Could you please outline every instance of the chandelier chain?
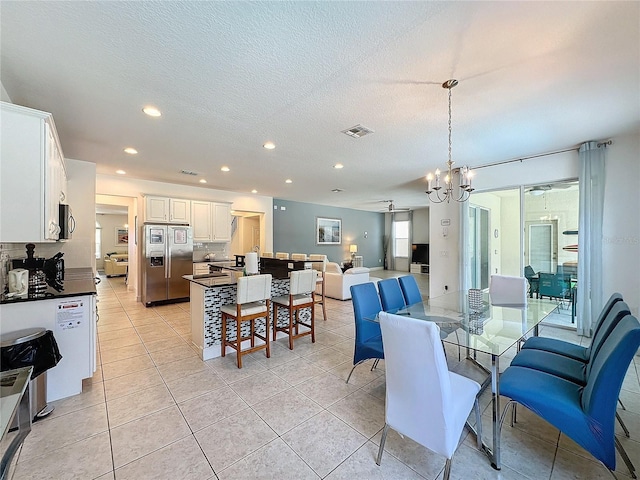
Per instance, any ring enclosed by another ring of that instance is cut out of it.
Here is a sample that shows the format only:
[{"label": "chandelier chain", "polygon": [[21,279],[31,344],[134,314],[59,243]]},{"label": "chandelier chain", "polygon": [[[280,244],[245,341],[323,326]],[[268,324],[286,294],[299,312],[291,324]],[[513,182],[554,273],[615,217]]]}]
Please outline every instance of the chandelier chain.
[{"label": "chandelier chain", "polygon": [[448,90],[448,159],[450,163],[452,160],[452,119],[451,96],[451,87]]}]

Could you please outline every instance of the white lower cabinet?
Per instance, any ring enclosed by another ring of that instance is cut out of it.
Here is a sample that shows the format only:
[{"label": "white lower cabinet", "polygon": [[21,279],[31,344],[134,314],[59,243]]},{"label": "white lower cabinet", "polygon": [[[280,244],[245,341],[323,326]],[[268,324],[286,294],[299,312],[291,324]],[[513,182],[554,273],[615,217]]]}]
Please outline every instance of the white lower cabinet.
[{"label": "white lower cabinet", "polygon": [[2,321],[0,333],[9,333],[24,329],[41,327],[52,331],[62,357],[58,364],[47,371],[47,380],[46,401],[50,402],[82,393],[82,379],[93,377],[96,367],[96,295],[77,296],[0,305],[0,314]]}]

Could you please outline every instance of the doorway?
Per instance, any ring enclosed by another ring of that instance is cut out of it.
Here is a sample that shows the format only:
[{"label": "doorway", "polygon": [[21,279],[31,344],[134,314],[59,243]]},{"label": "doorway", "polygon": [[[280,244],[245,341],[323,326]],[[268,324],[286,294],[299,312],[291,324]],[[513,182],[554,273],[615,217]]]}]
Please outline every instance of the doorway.
[{"label": "doorway", "polygon": [[557,233],[558,224],[557,220],[549,220],[551,221],[533,222],[529,221],[525,222],[525,265],[530,265],[535,272],[555,273],[556,269],[558,254],[558,244]]},{"label": "doorway", "polygon": [[264,216],[263,212],[237,211],[231,211],[233,217],[232,230],[231,243],[230,247],[232,255],[243,255],[248,252],[260,252],[264,251],[265,246],[263,242]]},{"label": "doorway", "polygon": [[469,205],[469,240],[471,288],[478,289],[485,289],[489,287],[490,271],[490,213],[488,209],[484,207]]}]

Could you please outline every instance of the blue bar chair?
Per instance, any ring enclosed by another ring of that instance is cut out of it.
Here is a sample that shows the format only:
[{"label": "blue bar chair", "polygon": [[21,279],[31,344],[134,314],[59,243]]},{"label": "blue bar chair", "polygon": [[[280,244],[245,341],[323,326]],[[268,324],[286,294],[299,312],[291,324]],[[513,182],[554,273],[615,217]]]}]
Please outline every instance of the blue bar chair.
[{"label": "blue bar chair", "polygon": [[350,372],[346,380],[347,384],[356,367],[362,363],[370,359],[375,359],[371,369],[372,370],[376,367],[379,360],[384,358],[384,354],[381,330],[379,323],[371,320],[365,320],[374,318],[382,309],[379,296],[374,283],[370,282],[361,284],[350,286],[355,320],[355,341],[353,367]]},{"label": "blue bar chair", "polygon": [[585,449],[606,467],[615,478],[616,458],[616,448],[629,469],[633,478],[637,478],[634,467],[621,444],[615,436],[616,405],[624,377],[632,360],[640,345],[640,324],[636,318],[631,315],[625,315],[604,341],[592,362],[586,382],[584,386],[545,372],[520,366],[509,366],[500,377],[500,394],[511,399],[504,408],[500,419],[499,430],[500,434],[508,408],[518,403],[524,406],[554,426]]}]

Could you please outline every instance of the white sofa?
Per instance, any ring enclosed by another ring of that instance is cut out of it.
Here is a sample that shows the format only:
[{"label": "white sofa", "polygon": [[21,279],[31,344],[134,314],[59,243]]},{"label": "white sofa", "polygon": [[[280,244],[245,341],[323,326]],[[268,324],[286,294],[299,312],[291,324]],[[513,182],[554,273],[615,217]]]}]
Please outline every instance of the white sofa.
[{"label": "white sofa", "polygon": [[341,300],[347,300],[351,299],[350,286],[370,282],[369,272],[369,268],[363,267],[358,267],[349,269],[343,273],[339,265],[333,262],[326,263],[325,280],[325,295],[328,297]]}]

